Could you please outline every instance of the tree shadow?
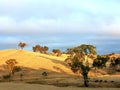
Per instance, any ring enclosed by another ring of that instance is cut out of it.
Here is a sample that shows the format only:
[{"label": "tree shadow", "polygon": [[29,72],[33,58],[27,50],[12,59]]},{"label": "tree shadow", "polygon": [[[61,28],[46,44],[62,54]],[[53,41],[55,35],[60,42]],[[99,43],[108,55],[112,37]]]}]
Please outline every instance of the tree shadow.
[{"label": "tree shadow", "polygon": [[48,59],[52,61],[53,63],[60,64],[64,65],[66,68],[69,68],[69,65],[62,61],[61,61],[54,59],[49,58],[44,56],[38,56],[40,57]]},{"label": "tree shadow", "polygon": [[60,68],[56,66],[53,66],[54,70],[55,68],[56,70],[61,72],[62,73],[67,73],[65,71]]}]

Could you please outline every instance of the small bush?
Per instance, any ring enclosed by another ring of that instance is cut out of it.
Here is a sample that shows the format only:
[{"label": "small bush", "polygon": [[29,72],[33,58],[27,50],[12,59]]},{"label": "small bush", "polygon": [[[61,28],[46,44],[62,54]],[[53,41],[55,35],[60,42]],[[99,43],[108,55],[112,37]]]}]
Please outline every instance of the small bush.
[{"label": "small bush", "polygon": [[47,76],[48,75],[47,72],[43,72],[42,74],[43,76]]},{"label": "small bush", "polygon": [[100,82],[104,81],[102,80],[98,81]]},{"label": "small bush", "polygon": [[111,81],[112,84],[114,81]]},{"label": "small bush", "polygon": [[100,80],[96,80],[93,82],[98,82]]},{"label": "small bush", "polygon": [[11,75],[9,74],[5,75],[3,75],[3,79],[10,79],[11,77]]},{"label": "small bush", "polygon": [[107,83],[107,80],[104,80],[105,83]]}]

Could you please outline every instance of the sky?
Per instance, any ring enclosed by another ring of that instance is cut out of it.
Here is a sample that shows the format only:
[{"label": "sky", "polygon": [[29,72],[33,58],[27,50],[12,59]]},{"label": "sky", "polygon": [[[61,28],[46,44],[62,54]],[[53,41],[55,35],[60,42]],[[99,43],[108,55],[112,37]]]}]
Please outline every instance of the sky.
[{"label": "sky", "polygon": [[51,50],[55,48],[58,48],[64,51],[68,48],[74,47],[83,44],[91,44],[95,46],[96,46],[98,54],[116,53],[120,53],[120,10],[119,12],[120,6],[120,0],[0,0],[0,50],[7,49],[16,49],[19,47],[17,46],[19,42],[26,42],[27,44],[28,45],[24,48],[27,50],[32,50],[32,46],[39,44],[42,46],[48,46]]}]

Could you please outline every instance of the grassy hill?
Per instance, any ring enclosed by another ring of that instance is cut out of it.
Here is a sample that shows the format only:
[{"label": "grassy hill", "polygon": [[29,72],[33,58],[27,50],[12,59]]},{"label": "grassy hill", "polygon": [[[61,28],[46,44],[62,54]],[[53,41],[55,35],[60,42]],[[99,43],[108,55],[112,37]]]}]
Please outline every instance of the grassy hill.
[{"label": "grassy hill", "polygon": [[[5,62],[10,59],[16,59],[17,63],[18,62],[17,66],[21,66],[22,68],[22,70],[18,72],[17,71],[11,79],[13,80],[11,82],[18,82],[25,86],[29,84],[33,85],[32,87],[31,89],[33,89],[37,86],[34,86],[34,84],[36,84],[47,85],[45,86],[49,88],[48,85],[52,85],[60,87],[63,87],[72,86],[77,88],[75,89],[80,89],[76,87],[84,87],[83,86],[83,77],[81,76],[76,76],[70,69],[63,61],[67,58],[67,57],[66,53],[59,57],[51,55],[44,54],[33,52],[22,50],[1,50],[0,53],[0,82],[6,82],[7,80],[3,78],[3,76],[8,74],[7,68],[6,70],[5,67]],[[89,75],[90,79],[90,87],[119,87],[120,85],[120,74],[114,75],[108,75],[105,71],[101,70],[97,70],[97,73],[94,72],[94,70],[91,70],[88,75]],[[2,88],[6,90],[9,90],[8,85],[11,83],[5,84],[7,83],[3,83],[2,85],[1,83]],[[42,74],[44,71],[47,72],[48,75],[47,76],[43,76]],[[20,76],[22,72],[23,76],[23,81],[20,81]],[[108,81],[106,82],[94,82],[97,80]],[[14,87],[14,83],[12,83],[11,86],[12,87]],[[24,87],[19,86],[19,89]],[[111,81],[114,81],[112,84]],[[15,84],[17,85],[19,83]],[[41,88],[40,86],[39,88]],[[25,84],[26,83],[28,84]]]},{"label": "grassy hill", "polygon": [[5,63],[5,61],[11,59],[17,59],[15,60],[19,63],[16,65],[26,67],[34,69],[45,69],[50,71],[59,72],[63,72],[71,74],[72,72],[66,65],[63,61],[64,61],[67,56],[68,55],[64,55],[63,53],[63,55],[59,57],[50,55],[42,54],[34,52],[27,51],[23,50],[1,50],[0,53],[0,65],[6,64]]}]

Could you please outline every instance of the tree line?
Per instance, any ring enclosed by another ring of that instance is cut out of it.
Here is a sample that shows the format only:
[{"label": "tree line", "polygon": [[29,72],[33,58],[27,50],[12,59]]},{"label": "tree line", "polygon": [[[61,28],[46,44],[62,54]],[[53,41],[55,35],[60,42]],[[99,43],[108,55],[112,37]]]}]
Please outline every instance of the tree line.
[{"label": "tree line", "polygon": [[[47,46],[36,45],[32,47],[33,52],[38,52],[42,53],[47,54],[47,53],[49,49],[49,47]],[[53,49],[52,52],[57,56],[61,56],[62,54],[61,50],[59,49]],[[17,45],[21,48],[22,51],[23,49],[27,44],[23,42],[21,42]]]}]

